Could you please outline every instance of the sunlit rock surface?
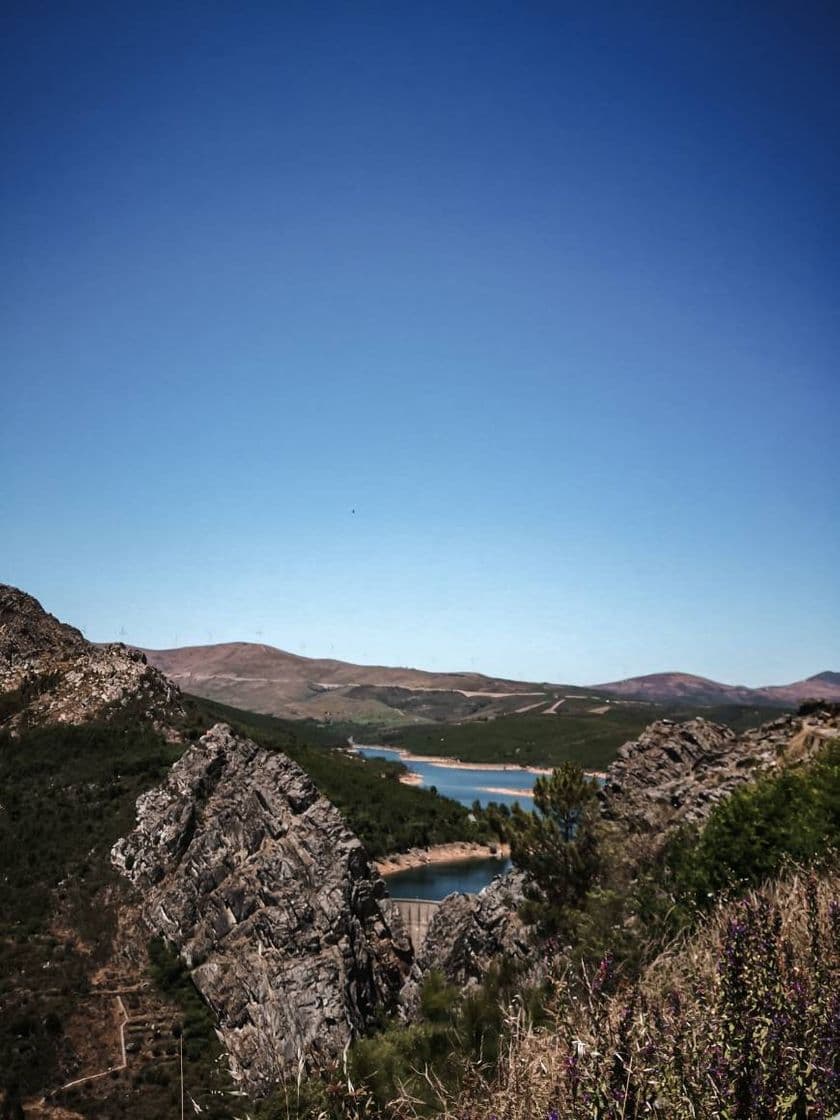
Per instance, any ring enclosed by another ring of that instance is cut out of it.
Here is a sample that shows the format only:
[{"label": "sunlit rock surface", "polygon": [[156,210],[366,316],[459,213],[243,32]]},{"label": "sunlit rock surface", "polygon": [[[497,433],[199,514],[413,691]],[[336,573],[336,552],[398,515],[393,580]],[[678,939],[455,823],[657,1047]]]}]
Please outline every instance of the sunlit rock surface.
[{"label": "sunlit rock surface", "polygon": [[396,909],[358,839],[350,832],[337,809],[319,793],[306,774],[282,753],[271,752],[217,724],[174,765],[165,784],[138,799],[136,829],[114,847],[113,861],[142,891],[144,916],[150,928],[176,945],[198,989],[216,1013],[234,1074],[252,1094],[266,1092],[303,1057],[314,1064],[338,1056],[351,1037],[370,1026],[379,1012],[394,1010],[412,955]]}]

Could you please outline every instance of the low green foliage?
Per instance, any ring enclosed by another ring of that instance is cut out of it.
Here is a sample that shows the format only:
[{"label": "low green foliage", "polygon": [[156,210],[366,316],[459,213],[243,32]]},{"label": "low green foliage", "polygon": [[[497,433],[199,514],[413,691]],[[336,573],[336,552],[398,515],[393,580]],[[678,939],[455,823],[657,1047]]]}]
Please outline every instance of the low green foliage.
[{"label": "low green foliage", "polygon": [[157,936],[149,942],[148,949],[150,974],[158,989],[178,1005],[183,1015],[182,1026],[183,1050],[185,1062],[206,1064],[220,1055],[221,1049],[215,1034],[213,1016],[192,982],[189,972],[173,948]]},{"label": "low green foliage", "polygon": [[357,1041],[351,1049],[349,1066],[352,1082],[366,1091],[374,1115],[381,1115],[385,1106],[401,1092],[406,1092],[430,1109],[436,1100],[435,1083],[455,1088],[467,1075],[479,1070],[492,1071],[497,1063],[506,1033],[505,1007],[514,995],[531,1022],[542,1022],[547,988],[523,989],[517,971],[508,961],[501,959],[490,970],[481,985],[464,992],[446,982],[440,973],[433,971],[427,976],[421,994],[419,1021],[411,1024],[392,1023],[375,1036]]},{"label": "low green foliage", "polygon": [[743,786],[714,809],[699,837],[693,829],[682,830],[670,844],[665,857],[664,876],[682,911],[704,907],[723,890],[743,889],[776,874],[786,860],[806,864],[840,843],[840,741],[835,741],[810,765],[784,770]]}]

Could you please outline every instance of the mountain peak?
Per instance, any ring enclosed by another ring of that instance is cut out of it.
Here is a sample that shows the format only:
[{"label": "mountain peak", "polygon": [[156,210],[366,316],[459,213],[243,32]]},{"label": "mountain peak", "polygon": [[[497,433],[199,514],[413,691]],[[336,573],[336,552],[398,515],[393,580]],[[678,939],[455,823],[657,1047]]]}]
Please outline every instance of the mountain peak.
[{"label": "mountain peak", "polygon": [[840,672],[828,671],[824,671],[807,679],[810,682],[818,682],[833,685],[840,687]]}]

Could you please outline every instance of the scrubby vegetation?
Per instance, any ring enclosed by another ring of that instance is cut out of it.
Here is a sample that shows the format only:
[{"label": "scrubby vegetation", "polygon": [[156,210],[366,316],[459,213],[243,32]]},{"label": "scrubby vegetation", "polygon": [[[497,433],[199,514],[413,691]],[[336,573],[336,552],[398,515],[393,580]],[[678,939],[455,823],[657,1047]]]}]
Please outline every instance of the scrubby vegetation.
[{"label": "scrubby vegetation", "polygon": [[702,832],[683,830],[672,841],[665,854],[665,875],[685,921],[695,908],[703,908],[722,890],[748,886],[776,874],[787,860],[804,864],[822,855],[840,839],[840,741],[833,742],[810,766],[786,770],[742,787],[714,810]]},{"label": "scrubby vegetation", "polygon": [[[665,1117],[669,1120],[822,1120],[840,1109],[840,875],[833,872],[822,877],[801,873],[738,902],[720,906],[694,940],[656,960],[637,983],[616,983],[609,957],[592,973],[558,975],[551,1003],[551,1023],[538,1028],[520,1010],[511,1010],[506,1049],[491,1080],[474,1067],[468,1085],[457,1095],[440,1094],[438,1110],[460,1120],[563,1118],[573,1119]],[[403,1095],[395,1111],[404,1116],[417,1115],[414,1104]]]},{"label": "scrubby vegetation", "polygon": [[[132,824],[135,797],[162,777],[177,753],[151,730],[63,726],[29,731],[17,739],[0,735],[0,984],[0,1069],[7,1080],[17,1082],[25,1093],[49,1081],[61,1053],[64,1025],[77,997],[86,990],[87,956],[103,960],[113,935],[113,910],[93,902],[116,879],[107,859],[110,846]],[[73,929],[80,938],[64,936],[63,929]]]}]

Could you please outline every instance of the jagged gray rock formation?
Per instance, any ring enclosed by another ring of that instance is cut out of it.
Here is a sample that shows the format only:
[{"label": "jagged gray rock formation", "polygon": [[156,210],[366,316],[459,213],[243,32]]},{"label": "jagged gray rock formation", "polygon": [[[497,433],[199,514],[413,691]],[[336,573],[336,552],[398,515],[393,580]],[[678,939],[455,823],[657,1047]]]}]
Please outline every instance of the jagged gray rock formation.
[{"label": "jagged gray rock formation", "polygon": [[336,807],[320,795],[306,774],[284,755],[265,750],[218,724],[175,763],[165,784],[138,799],[136,829],[113,848],[113,862],[141,889],[145,922],[177,947],[199,991],[216,1013],[233,1072],[251,1094],[264,1094],[303,1057],[317,1062],[336,1057],[354,1034],[370,1026],[378,1012],[393,1010],[410,963],[411,949],[382,879],[373,871],[361,842],[349,831]]},{"label": "jagged gray rock formation", "polygon": [[496,878],[477,895],[451,894],[441,902],[430,924],[401,995],[403,1010],[411,1018],[417,1011],[423,982],[430,971],[437,970],[451,983],[465,989],[475,986],[485,977],[490,966],[504,958],[522,964],[530,962],[534,951],[528,932],[516,910],[524,895],[525,878],[521,872],[511,871]]},{"label": "jagged gray rock formation", "polygon": [[154,723],[161,728],[170,727],[183,716],[180,691],[161,672],[147,664],[144,654],[119,643],[98,646],[87,641],[79,631],[48,614],[34,597],[8,585],[0,585],[0,694],[6,701],[0,709],[0,725],[13,731],[32,724],[77,723],[130,716]]},{"label": "jagged gray rock formation", "polygon": [[840,736],[840,716],[829,707],[801,716],[785,716],[738,736],[730,729],[699,718],[679,724],[664,720],[651,724],[637,740],[623,744],[609,770],[601,795],[603,816],[630,831],[664,836],[681,823],[702,824],[717,803],[730,795],[737,787],[764,772],[810,759],[829,739]]}]

